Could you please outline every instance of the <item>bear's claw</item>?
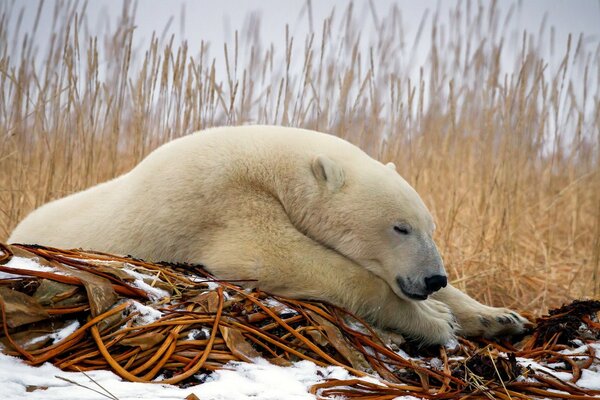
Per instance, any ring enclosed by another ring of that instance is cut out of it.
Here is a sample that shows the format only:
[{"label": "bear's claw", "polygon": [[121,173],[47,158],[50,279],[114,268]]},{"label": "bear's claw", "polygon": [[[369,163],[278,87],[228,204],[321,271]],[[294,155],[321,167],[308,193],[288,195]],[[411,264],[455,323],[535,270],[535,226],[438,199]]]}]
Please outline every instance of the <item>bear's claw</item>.
[{"label": "bear's claw", "polygon": [[519,334],[525,331],[531,322],[510,309],[502,308],[485,307],[485,309],[478,312],[477,318],[471,318],[463,322],[463,328],[459,333],[466,336],[482,336],[490,338],[500,335],[510,335]]}]

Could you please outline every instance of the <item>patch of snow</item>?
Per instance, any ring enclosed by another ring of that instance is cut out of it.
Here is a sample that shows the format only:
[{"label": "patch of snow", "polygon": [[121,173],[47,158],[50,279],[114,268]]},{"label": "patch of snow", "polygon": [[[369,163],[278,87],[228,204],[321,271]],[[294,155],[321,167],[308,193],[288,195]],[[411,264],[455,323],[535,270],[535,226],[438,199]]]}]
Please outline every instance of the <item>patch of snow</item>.
[{"label": "patch of snow", "polygon": [[600,354],[600,342],[596,342],[598,343],[590,343],[589,345],[592,347],[596,354]]},{"label": "patch of snow", "polygon": [[266,298],[263,302],[264,304],[271,308],[278,308],[277,311],[278,314],[297,314],[299,313],[295,310],[288,307],[284,304],[274,299],[269,297],[270,298]]},{"label": "patch of snow", "polygon": [[[369,375],[358,378],[359,380],[364,381],[370,383],[376,384],[380,386],[385,386],[383,383],[373,376],[367,376]],[[340,377],[336,379],[347,379],[347,377]],[[334,378],[330,376],[329,378]],[[401,398],[404,399],[404,397]]]},{"label": "patch of snow", "polygon": [[[12,268],[16,270],[22,269],[39,271],[50,272],[57,272],[53,268],[46,266],[41,265],[33,259],[29,258],[19,257],[14,256],[9,260],[10,261],[2,266]],[[15,271],[14,275],[13,273],[0,272],[0,279],[7,279],[20,277],[24,276]]]},{"label": "patch of snow", "polygon": [[353,320],[345,320],[346,325],[351,329],[357,332],[359,332],[365,334],[369,334],[369,330],[361,323],[357,321]]},{"label": "patch of snow", "polygon": [[202,282],[206,283],[209,290],[217,290],[219,286],[219,285],[217,282],[205,280],[204,281],[203,279],[198,282]]},{"label": "patch of snow", "polygon": [[539,382],[534,378],[530,377],[526,377],[522,375],[520,375],[514,380],[517,382],[535,383]]},{"label": "patch of snow", "polygon": [[[91,378],[120,400],[130,400],[144,398],[166,400],[181,400],[192,393],[204,400],[214,400],[287,399],[294,400],[315,399],[308,391],[309,387],[325,379],[348,379],[353,378],[347,371],[339,367],[319,367],[308,361],[301,361],[290,367],[282,367],[274,365],[263,359],[257,359],[254,364],[239,362],[226,364],[226,368],[212,373],[205,383],[183,389],[175,386],[156,383],[141,383],[125,382],[110,371],[91,371],[87,373],[89,377],[77,372],[63,372],[47,362],[39,367],[31,367],[18,358],[0,354],[0,385],[3,389],[3,398],[31,400],[41,399],[48,400],[103,400],[108,398],[89,389],[93,389],[105,393]],[[87,387],[80,387],[59,378],[65,378]],[[27,387],[39,389],[27,392]],[[406,400],[416,398],[406,396]]]},{"label": "patch of snow", "polygon": [[549,389],[545,389],[549,392],[565,395],[571,395],[568,392],[554,389],[550,388]]},{"label": "patch of snow", "polygon": [[122,270],[130,275],[134,278],[133,286],[144,291],[149,295],[152,300],[156,301],[170,296],[170,293],[168,291],[152,286],[144,281],[144,278],[148,279],[151,275],[141,273],[131,269],[127,268],[123,268]]},{"label": "patch of snow", "polygon": [[70,324],[66,326],[62,329],[51,334],[50,336],[54,341],[54,343],[58,343],[66,338],[74,332],[80,327],[80,322],[76,320],[72,320]]},{"label": "patch of snow", "polygon": [[585,354],[586,350],[587,352],[588,347],[586,344],[582,344],[580,347],[573,349],[566,349],[559,351],[562,354],[568,355],[579,354]]},{"label": "patch of snow", "polygon": [[430,364],[431,368],[438,370],[443,370],[444,366],[444,364],[441,359],[435,357],[430,360]]},{"label": "patch of snow", "polygon": [[565,363],[563,362],[557,362],[555,363],[547,363],[546,366],[547,367],[554,369],[565,369],[566,367]]},{"label": "patch of snow", "polygon": [[186,339],[187,340],[205,340],[209,338],[211,334],[212,329],[205,327],[200,328],[202,329],[194,329],[190,330]]},{"label": "patch of snow", "polygon": [[51,334],[47,334],[45,335],[41,335],[33,338],[25,343],[26,346],[30,346],[37,343],[45,341],[49,338]]},{"label": "patch of snow", "polygon": [[26,344],[26,346],[29,346],[39,342],[45,341],[49,339],[53,339],[53,344],[59,342],[67,337],[74,332],[79,328],[80,324],[77,320],[73,320],[70,324],[66,326],[62,329],[49,334],[38,336],[30,340]]},{"label": "patch of snow", "polygon": [[573,342],[572,343],[577,346],[582,346],[585,344],[579,339],[575,339],[571,341]]},{"label": "patch of snow", "polygon": [[600,371],[594,371],[587,369],[581,370],[581,377],[576,383],[579,387],[596,390],[600,390]]},{"label": "patch of snow", "polygon": [[458,340],[455,338],[450,338],[444,345],[445,348],[451,351],[452,351],[458,348],[459,344]]},{"label": "patch of snow", "polygon": [[407,360],[422,360],[422,358],[418,357],[413,357],[411,356],[403,350],[402,349],[398,349],[394,351],[396,352],[395,353],[399,355],[403,358]]},{"label": "patch of snow", "polygon": [[133,300],[130,307],[135,311],[139,312],[138,316],[134,317],[133,322],[135,326],[138,326],[150,324],[161,318],[163,314],[159,311],[154,308],[144,305],[134,300]]},{"label": "patch of snow", "polygon": [[528,367],[536,371],[544,372],[544,373],[564,381],[569,381],[573,376],[571,373],[559,371],[556,371],[527,358],[517,357],[516,359],[519,364],[524,367]]},{"label": "patch of snow", "polygon": [[200,336],[201,331],[198,329],[194,329],[190,330],[187,337],[186,336],[186,340],[197,340],[201,337]]}]

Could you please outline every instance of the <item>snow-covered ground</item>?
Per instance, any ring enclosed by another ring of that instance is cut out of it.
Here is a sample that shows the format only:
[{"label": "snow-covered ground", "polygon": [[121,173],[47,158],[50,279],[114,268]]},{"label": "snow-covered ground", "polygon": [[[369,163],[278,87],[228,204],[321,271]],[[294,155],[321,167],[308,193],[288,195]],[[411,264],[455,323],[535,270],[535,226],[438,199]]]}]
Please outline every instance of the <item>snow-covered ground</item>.
[{"label": "snow-covered ground", "polygon": [[29,366],[21,360],[0,353],[0,398],[7,399],[47,400],[90,399],[163,399],[182,400],[193,393],[201,400],[218,399],[240,399],[314,399],[308,390],[312,385],[326,378],[348,379],[350,375],[341,367],[319,367],[308,361],[301,361],[290,367],[278,367],[258,358],[254,364],[240,362],[230,364],[230,369],[225,369],[212,373],[203,384],[186,388],[160,384],[125,382],[110,371],[93,371],[86,374],[62,371],[48,363],[38,367]]},{"label": "snow-covered ground", "polygon": [[[319,367],[308,361],[301,361],[290,367],[275,366],[262,359],[256,359],[254,364],[238,362],[228,364],[228,368],[217,371],[208,376],[203,384],[184,388],[171,385],[126,382],[110,371],[94,371],[87,373],[65,372],[48,363],[38,367],[29,366],[23,360],[0,353],[0,397],[4,399],[50,400],[101,399],[125,400],[134,399],[162,399],[182,400],[192,394],[203,400],[250,399],[273,400],[298,399],[315,399],[309,392],[311,386],[326,379],[351,379],[351,375],[341,367]],[[600,390],[600,365],[595,363],[588,369],[582,370],[581,378],[575,384],[583,388]],[[529,359],[519,358],[519,364],[568,382],[572,377],[570,373],[554,371]],[[592,344],[595,351],[600,353],[600,344]],[[582,354],[585,350],[585,345],[575,351]],[[417,399],[410,395],[398,399]]]}]

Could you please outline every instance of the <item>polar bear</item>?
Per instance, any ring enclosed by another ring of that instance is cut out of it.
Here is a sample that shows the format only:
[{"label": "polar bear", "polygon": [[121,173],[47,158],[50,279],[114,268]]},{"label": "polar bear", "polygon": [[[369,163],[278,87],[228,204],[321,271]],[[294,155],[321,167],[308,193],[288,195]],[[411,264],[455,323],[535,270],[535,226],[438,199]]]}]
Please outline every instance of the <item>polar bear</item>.
[{"label": "polar bear", "polygon": [[415,190],[397,173],[392,163],[385,165],[373,159],[357,147],[335,136],[303,129],[269,126],[216,127],[177,139],[158,148],[131,171],[117,178],[47,204],[34,211],[17,226],[8,241],[66,248],[82,247],[99,251],[132,255],[146,260],[202,264],[217,277],[223,279],[253,280],[249,285],[277,295],[330,302],[365,317],[379,327],[402,333],[426,345],[446,343],[457,334],[490,336],[522,332],[527,320],[509,309],[485,306],[448,284],[442,260],[432,237],[435,227],[432,216]]}]

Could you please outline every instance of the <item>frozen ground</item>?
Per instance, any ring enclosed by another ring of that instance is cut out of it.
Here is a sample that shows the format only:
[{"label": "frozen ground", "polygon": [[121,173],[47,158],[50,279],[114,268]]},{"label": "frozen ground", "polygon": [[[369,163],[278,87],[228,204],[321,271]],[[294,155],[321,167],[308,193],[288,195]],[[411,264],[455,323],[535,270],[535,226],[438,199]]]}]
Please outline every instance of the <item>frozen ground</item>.
[{"label": "frozen ground", "polygon": [[350,375],[340,367],[321,368],[308,361],[297,362],[293,367],[281,367],[269,364],[266,360],[257,360],[256,364],[240,363],[231,364],[231,369],[218,371],[209,376],[205,383],[184,389],[169,385],[125,382],[110,371],[94,371],[87,374],[62,371],[48,363],[38,367],[29,366],[19,359],[6,355],[0,354],[0,397],[4,399],[52,400],[85,399],[117,399],[121,400],[138,399],[162,399],[183,400],[192,393],[202,400],[217,399],[275,399],[311,399],[315,398],[308,392],[310,386],[326,378],[348,379]]},{"label": "frozen ground", "polygon": [[[182,400],[192,394],[203,400],[216,400],[271,399],[275,400],[296,399],[315,399],[308,391],[311,386],[327,378],[348,379],[352,376],[340,367],[319,367],[308,361],[301,361],[290,367],[281,367],[270,364],[266,360],[257,359],[255,364],[239,362],[229,364],[230,368],[215,372],[209,376],[203,384],[186,388],[180,388],[171,385],[125,382],[110,371],[94,371],[86,374],[62,371],[48,363],[38,367],[29,366],[20,359],[0,353],[0,390],[4,399],[76,400],[111,399],[125,400],[134,399],[157,399]],[[582,376],[576,384],[583,388],[600,390],[600,364],[594,363],[590,368],[582,371]],[[569,373],[559,372],[528,359],[519,358],[520,364],[567,381],[573,376]],[[592,344],[596,352],[600,352],[600,344]],[[582,352],[586,349],[582,347],[570,352]],[[401,398],[407,400],[416,398],[407,396]]]}]

